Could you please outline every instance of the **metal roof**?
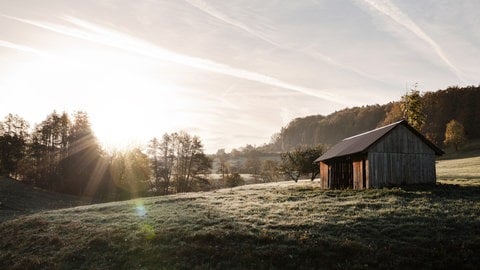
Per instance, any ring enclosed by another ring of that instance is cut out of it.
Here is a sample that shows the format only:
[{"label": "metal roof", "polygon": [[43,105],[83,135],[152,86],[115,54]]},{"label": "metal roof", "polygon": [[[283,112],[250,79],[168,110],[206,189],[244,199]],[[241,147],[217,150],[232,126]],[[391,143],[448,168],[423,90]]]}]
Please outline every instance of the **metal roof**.
[{"label": "metal roof", "polygon": [[330,159],[332,158],[345,156],[362,152],[366,150],[377,141],[399,125],[403,125],[409,129],[422,139],[422,140],[434,150],[436,155],[440,155],[444,153],[444,152],[428,140],[420,133],[408,124],[406,120],[402,120],[361,134],[350,137],[344,139],[332,147],[321,156],[313,162],[318,162]]}]

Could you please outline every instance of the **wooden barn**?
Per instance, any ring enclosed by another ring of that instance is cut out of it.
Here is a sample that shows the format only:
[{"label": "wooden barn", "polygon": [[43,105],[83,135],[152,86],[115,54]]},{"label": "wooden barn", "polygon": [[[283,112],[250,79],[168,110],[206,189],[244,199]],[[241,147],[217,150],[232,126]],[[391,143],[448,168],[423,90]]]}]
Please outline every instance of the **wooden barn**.
[{"label": "wooden barn", "polygon": [[404,120],[398,122],[347,138],[332,147],[316,160],[320,167],[320,179],[322,188],[351,188],[355,189],[374,188],[412,184],[434,184],[436,180],[435,159],[444,152],[428,140]]}]

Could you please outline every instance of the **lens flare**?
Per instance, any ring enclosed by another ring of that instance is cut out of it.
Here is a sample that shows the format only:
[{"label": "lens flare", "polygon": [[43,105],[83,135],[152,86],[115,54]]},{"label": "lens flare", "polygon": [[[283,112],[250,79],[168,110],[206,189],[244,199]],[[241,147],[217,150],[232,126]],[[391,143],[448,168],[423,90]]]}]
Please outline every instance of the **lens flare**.
[{"label": "lens flare", "polygon": [[135,212],[139,217],[143,218],[147,215],[147,211],[142,201],[136,201],[135,204]]},{"label": "lens flare", "polygon": [[140,230],[141,232],[147,240],[151,240],[155,238],[156,236],[155,230],[154,229],[151,225],[147,224],[144,224],[140,226]]},{"label": "lens flare", "polygon": [[156,237],[156,233],[154,228],[146,218],[148,214],[148,212],[142,200],[136,200],[135,203],[134,211],[137,216],[142,219],[142,220],[138,226],[139,233],[144,236],[146,240],[151,240],[155,238]]}]

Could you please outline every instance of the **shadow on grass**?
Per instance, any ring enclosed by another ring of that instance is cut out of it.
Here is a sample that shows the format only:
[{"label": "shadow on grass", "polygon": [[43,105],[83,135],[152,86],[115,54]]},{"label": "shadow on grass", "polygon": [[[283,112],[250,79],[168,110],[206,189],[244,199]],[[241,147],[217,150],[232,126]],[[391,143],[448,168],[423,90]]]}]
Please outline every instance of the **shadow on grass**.
[{"label": "shadow on grass", "polygon": [[431,200],[466,200],[476,202],[480,202],[480,185],[475,185],[469,186],[465,185],[449,184],[438,183],[435,185],[411,185],[403,186],[400,188],[392,189],[392,193],[400,197],[407,198],[427,198]]},{"label": "shadow on grass", "polygon": [[[152,202],[148,207],[172,207],[178,211],[164,219],[153,216],[118,224],[113,221],[106,224],[93,221],[54,223],[42,216],[26,217],[19,222],[7,222],[1,228],[5,239],[0,241],[0,250],[5,251],[0,258],[0,267],[24,269],[46,268],[69,269],[344,269],[476,269],[480,263],[480,187],[439,184],[435,186],[409,186],[395,189],[326,191],[318,189],[303,188],[261,193],[264,199],[257,204],[260,209],[251,209],[251,215],[231,208],[214,207],[203,209],[207,203],[218,202],[220,195],[210,201],[204,197],[175,199],[176,207],[161,199],[162,203]],[[306,205],[301,202],[311,202],[310,212],[296,212],[280,211],[283,206]],[[255,210],[285,214],[272,225],[270,219],[263,220],[261,215],[254,216]],[[225,204],[241,197],[237,194],[219,200]],[[142,224],[149,224],[156,235],[150,238],[151,230],[140,230]],[[91,208],[101,213],[106,211],[100,208]],[[262,208],[262,201],[271,205]],[[316,215],[315,211],[329,214]],[[319,202],[326,203],[319,208]]]},{"label": "shadow on grass", "polygon": [[[377,204],[368,205],[366,214],[361,213],[367,209],[359,209],[360,214],[352,218],[347,216],[343,220],[333,219],[327,220],[320,223],[308,222],[291,223],[283,225],[255,227],[251,224],[239,223],[235,220],[224,219],[221,223],[223,229],[209,230],[201,230],[195,233],[178,230],[171,231],[167,234],[161,234],[147,244],[153,248],[149,251],[140,248],[128,254],[127,265],[134,267],[140,265],[153,270],[162,262],[164,268],[188,269],[192,268],[207,269],[367,269],[371,268],[390,269],[476,269],[480,261],[480,222],[478,218],[480,209],[464,204],[466,200],[478,205],[480,198],[480,188],[441,184],[443,185],[407,187],[378,191],[385,196],[395,195],[400,200],[406,200],[407,204],[397,205],[394,211],[381,212],[388,206]],[[407,202],[420,203],[428,204],[426,208],[409,207]],[[285,196],[287,202],[297,195],[295,190],[289,190],[293,193]],[[351,196],[350,192],[339,191],[340,196]],[[219,217],[227,215],[219,211],[211,215]],[[343,211],[352,206],[346,205]],[[285,219],[293,218],[285,215]],[[371,193],[377,191],[365,191]]]},{"label": "shadow on grass", "polygon": [[[479,226],[478,222],[467,223],[450,218],[440,221],[438,217],[428,217],[414,216],[415,222],[405,222],[405,218],[392,215],[375,218],[361,219],[352,224],[327,224],[318,227],[302,228],[290,227],[290,232],[283,230],[285,234],[273,233],[253,234],[247,227],[235,232],[222,232],[202,233],[194,236],[179,234],[172,238],[164,239],[160,237],[149,243],[152,249],[146,250],[140,248],[131,250],[128,255],[123,257],[121,268],[137,267],[141,266],[147,269],[155,269],[159,267],[182,269],[354,269],[378,268],[383,269],[476,269],[480,261],[478,255],[480,251]],[[168,244],[174,239],[174,243]]]}]

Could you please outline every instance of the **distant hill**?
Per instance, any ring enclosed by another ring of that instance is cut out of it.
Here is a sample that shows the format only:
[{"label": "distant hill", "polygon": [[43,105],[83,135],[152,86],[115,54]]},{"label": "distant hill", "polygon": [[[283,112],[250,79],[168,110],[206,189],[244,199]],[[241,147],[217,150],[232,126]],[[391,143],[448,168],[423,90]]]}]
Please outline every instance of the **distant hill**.
[{"label": "distant hill", "polygon": [[[342,109],[327,116],[316,115],[299,118],[293,120],[277,134],[273,135],[272,142],[264,147],[267,151],[284,151],[289,150],[296,146],[322,144],[332,145],[344,138],[367,131],[399,119],[398,111],[399,101],[381,105],[374,105]],[[452,87],[434,92],[427,92],[422,95],[424,110],[427,120],[421,132],[436,144],[443,146],[444,136],[446,125],[450,120],[455,119],[464,125],[467,139],[480,139],[480,86],[460,87]]]},{"label": "distant hill", "polygon": [[47,210],[63,208],[75,206],[86,203],[86,202],[77,197],[63,194],[56,193],[37,188],[24,184],[23,183],[10,178],[0,176],[0,222],[21,215],[28,214],[44,210]]}]

